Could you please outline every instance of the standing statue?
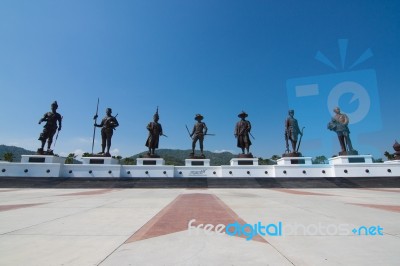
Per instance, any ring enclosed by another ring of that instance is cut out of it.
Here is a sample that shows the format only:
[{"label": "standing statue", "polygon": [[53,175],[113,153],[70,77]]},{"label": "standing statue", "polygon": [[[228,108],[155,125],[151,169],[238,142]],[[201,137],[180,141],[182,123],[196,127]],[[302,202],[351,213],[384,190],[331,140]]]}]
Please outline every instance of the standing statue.
[{"label": "standing statue", "polygon": [[163,134],[162,127],[160,123],[157,122],[159,121],[158,106],[156,112],[153,117],[153,122],[151,122],[147,125],[147,129],[149,132],[148,138],[147,138],[145,146],[147,146],[149,150],[148,155],[148,156],[152,157],[156,157],[155,153],[155,149],[158,148],[159,144],[159,139]]},{"label": "standing statue", "polygon": [[251,129],[251,125],[250,121],[246,120],[246,117],[248,117],[248,114],[243,111],[237,116],[242,119],[236,123],[234,134],[235,138],[237,138],[237,147],[241,148],[242,152],[242,157],[245,153],[245,149],[247,154],[247,155],[243,157],[252,157],[252,156],[249,150],[250,150],[250,145],[252,144],[250,138],[251,132],[250,134]]},{"label": "standing statue", "polygon": [[[303,132],[299,128],[297,119],[294,118],[294,110],[289,110],[288,115],[290,115],[286,118],[285,123],[285,133],[286,149],[286,153],[282,156],[285,157],[298,157],[302,155],[298,151],[300,144],[300,142],[298,147],[297,145],[299,133],[302,137],[303,136]],[[289,146],[289,139],[292,147],[292,151],[290,151]]]},{"label": "standing statue", "polygon": [[[95,123],[94,126],[97,127],[102,127],[101,131],[102,141],[102,152],[98,154],[100,155],[107,156],[107,157],[111,157],[110,153],[111,141],[114,129],[119,126],[119,124],[116,118],[116,115],[115,117],[111,115],[112,113],[112,109],[107,107],[106,111],[106,115],[102,120],[100,124]],[[95,120],[97,119],[97,115],[95,115]],[[106,146],[107,147],[107,151],[105,153],[105,151]]]},{"label": "standing statue", "polygon": [[207,135],[207,131],[208,129],[205,123],[201,121],[205,118],[200,114],[196,114],[195,119],[197,122],[193,127],[192,133],[190,133],[190,137],[192,138],[192,151],[191,156],[194,157],[195,151],[196,142],[199,141],[200,145],[201,158],[205,158],[203,151],[203,146],[204,136]]},{"label": "standing statue", "polygon": [[[62,126],[62,116],[58,113],[57,112],[58,106],[57,101],[54,101],[51,105],[51,112],[49,112],[45,113],[43,117],[39,120],[38,124],[41,124],[43,122],[47,122],[44,126],[43,132],[40,135],[39,139],[37,139],[41,141],[41,148],[38,149],[37,153],[42,155],[44,154],[53,155],[53,152],[50,147],[53,141],[53,138],[56,132],[61,130]],[[44,148],[46,141],[47,139],[47,150],[48,151],[44,152]],[[57,127],[57,123],[58,121],[58,125]]]},{"label": "standing statue", "polygon": [[353,149],[352,144],[350,138],[350,131],[348,127],[349,121],[349,119],[347,115],[342,113],[341,112],[339,107],[337,107],[333,110],[335,114],[335,115],[332,119],[328,124],[328,129],[336,132],[338,137],[341,148],[341,152],[339,152],[339,155],[357,155],[358,153],[357,151]]}]

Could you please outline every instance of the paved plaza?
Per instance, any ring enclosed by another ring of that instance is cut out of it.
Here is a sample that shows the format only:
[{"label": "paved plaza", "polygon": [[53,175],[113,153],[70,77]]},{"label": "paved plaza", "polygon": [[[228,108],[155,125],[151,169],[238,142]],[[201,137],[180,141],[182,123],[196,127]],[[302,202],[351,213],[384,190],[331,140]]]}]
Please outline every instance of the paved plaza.
[{"label": "paved plaza", "polygon": [[0,265],[196,265],[400,265],[400,188],[353,188],[287,189],[283,188],[269,189],[211,189],[189,188],[151,189],[125,189],[107,188],[85,189],[65,189],[0,188]]}]

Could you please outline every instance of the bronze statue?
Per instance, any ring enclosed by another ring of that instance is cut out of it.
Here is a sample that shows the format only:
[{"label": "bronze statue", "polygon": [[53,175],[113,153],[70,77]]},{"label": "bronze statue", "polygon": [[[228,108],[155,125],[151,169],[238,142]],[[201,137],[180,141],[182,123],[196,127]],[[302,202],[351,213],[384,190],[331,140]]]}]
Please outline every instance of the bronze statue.
[{"label": "bronze statue", "polygon": [[245,154],[245,149],[247,154],[247,155],[251,156],[250,149],[250,145],[252,144],[250,138],[251,132],[250,134],[251,129],[251,125],[250,121],[246,120],[246,117],[248,117],[248,114],[243,111],[237,116],[242,119],[236,123],[234,134],[235,138],[237,138],[237,147],[241,148],[242,152],[242,154]]},{"label": "bronze statue", "polygon": [[147,146],[149,150],[148,155],[152,157],[156,156],[155,153],[155,149],[158,148],[159,144],[159,139],[163,134],[162,127],[160,123],[157,122],[159,121],[158,106],[156,112],[153,117],[153,122],[151,122],[147,125],[147,129],[149,132],[148,138],[147,138],[145,146]]},{"label": "bronze statue", "polygon": [[190,133],[190,137],[192,138],[192,151],[191,156],[194,156],[195,152],[195,148],[197,141],[199,141],[200,147],[201,157],[204,158],[203,146],[204,136],[207,135],[207,131],[208,129],[205,123],[203,122],[202,121],[204,117],[200,114],[196,114],[195,119],[197,122],[193,127],[192,133]]},{"label": "bronze statue", "polygon": [[[285,133],[286,149],[286,153],[283,155],[286,156],[297,157],[302,155],[298,151],[300,144],[299,142],[299,146],[297,146],[298,140],[298,135],[303,135],[303,133],[299,128],[297,119],[294,118],[294,110],[289,110],[288,112],[288,116],[285,121]],[[290,139],[292,150],[293,151],[290,151],[289,146],[289,141]]]},{"label": "bronze statue", "polygon": [[[49,112],[45,113],[43,117],[39,120],[38,124],[41,124],[43,122],[47,122],[44,126],[43,132],[40,135],[39,139],[37,139],[41,141],[41,148],[38,149],[37,153],[40,154],[47,154],[51,155],[54,153],[51,149],[51,145],[53,141],[53,138],[56,132],[61,130],[62,126],[62,116],[56,111],[58,107],[57,101],[54,101],[51,105],[51,112]],[[44,152],[44,148],[46,141],[47,139],[47,150],[48,151]],[[57,127],[57,123],[58,121],[58,125]]]},{"label": "bronze statue", "polygon": [[338,137],[341,148],[341,152],[339,152],[339,155],[357,155],[358,153],[357,151],[353,149],[352,144],[350,138],[350,131],[348,127],[349,121],[349,119],[347,115],[342,113],[341,112],[339,107],[337,107],[333,110],[335,114],[335,115],[332,119],[328,124],[328,129],[336,132]]},{"label": "bronze statue", "polygon": [[392,159],[396,160],[400,160],[400,144],[396,141],[398,140],[396,140],[393,146],[394,151],[395,149],[394,158]]},{"label": "bronze statue", "polygon": [[[107,107],[106,111],[106,115],[102,120],[100,124],[95,123],[94,126],[97,127],[102,127],[101,131],[102,141],[102,152],[99,153],[99,155],[103,155],[108,157],[112,156],[110,154],[111,141],[114,129],[119,126],[119,124],[116,118],[116,115],[115,117],[111,115],[112,113],[112,109]],[[96,114],[94,119],[98,119]],[[107,147],[107,151],[105,153],[105,151],[106,146]]]}]

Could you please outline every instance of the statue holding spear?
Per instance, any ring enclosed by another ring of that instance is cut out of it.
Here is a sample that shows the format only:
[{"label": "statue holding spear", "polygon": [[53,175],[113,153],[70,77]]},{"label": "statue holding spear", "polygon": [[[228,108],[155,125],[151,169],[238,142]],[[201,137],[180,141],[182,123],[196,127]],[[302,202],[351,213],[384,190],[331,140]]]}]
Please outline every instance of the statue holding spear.
[{"label": "statue holding spear", "polygon": [[[97,120],[98,116],[97,111],[95,117],[94,115],[95,124],[94,122],[94,127],[101,127],[102,145],[102,151],[98,154],[107,157],[111,157],[110,151],[111,145],[111,141],[115,128],[119,126],[119,124],[116,118],[118,114],[116,116],[112,116],[112,109],[107,107],[106,111],[106,115],[102,120],[100,124],[97,124]],[[95,131],[94,129],[93,140],[93,145],[94,143]],[[98,106],[97,109],[98,111]]]}]

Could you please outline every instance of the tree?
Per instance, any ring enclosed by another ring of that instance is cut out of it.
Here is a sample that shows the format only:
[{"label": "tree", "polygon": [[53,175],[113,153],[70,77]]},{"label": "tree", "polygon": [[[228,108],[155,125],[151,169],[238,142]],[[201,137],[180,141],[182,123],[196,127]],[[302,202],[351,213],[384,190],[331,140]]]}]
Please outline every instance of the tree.
[{"label": "tree", "polygon": [[271,160],[276,161],[281,158],[280,156],[276,155],[272,155]]},{"label": "tree", "polygon": [[14,156],[12,152],[8,152],[4,153],[3,157],[5,161],[12,162],[14,160]]},{"label": "tree", "polygon": [[65,164],[72,164],[74,163],[74,159],[78,156],[73,153],[70,153],[66,159],[65,162]]},{"label": "tree", "polygon": [[394,160],[394,154],[392,154],[387,151],[385,151],[384,156],[387,157],[388,160]]},{"label": "tree", "polygon": [[82,157],[89,157],[93,156],[93,154],[86,152],[82,154]]},{"label": "tree", "polygon": [[134,165],[136,164],[136,160],[132,158],[128,157],[127,157],[121,160],[121,162],[122,165]]},{"label": "tree", "polygon": [[314,160],[311,162],[314,164],[326,164],[326,163],[328,159],[327,160],[326,156],[322,155],[320,156],[316,156]]}]

